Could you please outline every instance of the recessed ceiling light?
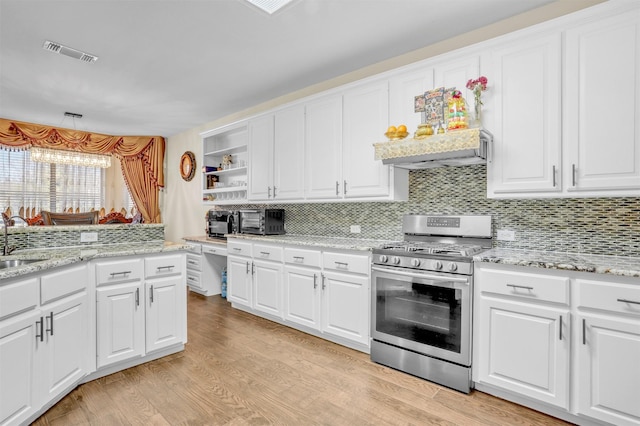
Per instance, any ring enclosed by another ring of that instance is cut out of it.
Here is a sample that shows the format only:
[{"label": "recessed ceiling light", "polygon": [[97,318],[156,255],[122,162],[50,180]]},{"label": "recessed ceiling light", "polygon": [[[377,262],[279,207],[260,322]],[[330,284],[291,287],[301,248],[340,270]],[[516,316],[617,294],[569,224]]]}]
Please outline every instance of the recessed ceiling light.
[{"label": "recessed ceiling light", "polygon": [[43,49],[49,51],[67,56],[86,62],[92,63],[98,60],[97,56],[86,53],[51,41],[46,40],[43,45]]},{"label": "recessed ceiling light", "polygon": [[272,14],[279,10],[292,1],[293,0],[246,0],[250,3],[269,14]]}]

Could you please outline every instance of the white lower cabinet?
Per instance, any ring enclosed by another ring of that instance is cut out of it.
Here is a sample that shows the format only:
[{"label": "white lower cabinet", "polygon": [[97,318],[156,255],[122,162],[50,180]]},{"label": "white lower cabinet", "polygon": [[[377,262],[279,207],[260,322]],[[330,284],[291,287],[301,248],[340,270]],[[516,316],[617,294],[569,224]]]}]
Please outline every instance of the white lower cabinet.
[{"label": "white lower cabinet", "polygon": [[640,425],[640,400],[637,393],[640,380],[640,280],[626,277],[564,271],[560,272],[513,266],[477,263],[475,271],[474,342],[473,379],[477,389],[520,403],[579,424]]},{"label": "white lower cabinet", "polygon": [[351,251],[328,251],[305,248],[295,245],[279,246],[229,239],[228,275],[229,283],[228,299],[233,305],[251,312],[353,348],[367,352],[369,347],[369,271],[370,259],[369,255]]},{"label": "white lower cabinet", "polygon": [[126,258],[96,262],[96,270],[98,278],[96,294],[97,310],[97,367],[101,368],[134,358],[141,357],[161,349],[186,342],[186,313],[185,276],[186,262],[184,253],[140,258]]},{"label": "white lower cabinet", "polygon": [[613,282],[597,282],[590,280],[576,280],[580,313],[577,317],[577,331],[575,341],[577,369],[576,386],[578,393],[578,413],[603,421],[618,425],[640,425],[640,402],[638,386],[640,382],[640,286],[621,285]]},{"label": "white lower cabinet", "polygon": [[39,308],[0,322],[0,425],[6,425],[21,424],[39,409],[41,401],[38,380],[41,376],[39,360],[37,356],[36,343],[37,335],[41,333],[39,323],[41,316]]}]

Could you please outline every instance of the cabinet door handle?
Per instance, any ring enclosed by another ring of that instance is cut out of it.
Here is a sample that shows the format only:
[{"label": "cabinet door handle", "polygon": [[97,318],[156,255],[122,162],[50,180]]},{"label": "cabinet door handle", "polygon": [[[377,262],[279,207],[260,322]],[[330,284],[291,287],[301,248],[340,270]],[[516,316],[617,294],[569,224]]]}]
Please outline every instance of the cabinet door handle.
[{"label": "cabinet door handle", "polygon": [[621,298],[617,299],[618,302],[634,304],[636,304],[640,305],[640,301],[636,301],[625,299],[619,299]]},{"label": "cabinet door handle", "polygon": [[552,185],[555,189],[556,185],[556,167],[554,164],[552,167]]},{"label": "cabinet door handle", "polygon": [[246,265],[246,274],[250,273],[249,272],[249,263],[247,260]]},{"label": "cabinet door handle", "polygon": [[131,273],[133,271],[122,271],[120,272],[116,272],[110,273],[110,275],[112,278],[117,276],[119,275],[123,275],[125,276]]},{"label": "cabinet door handle", "polygon": [[533,290],[534,288],[534,287],[511,284],[508,284],[507,282],[506,286],[511,287],[515,289],[520,289]]},{"label": "cabinet door handle", "polygon": [[560,315],[559,322],[559,340],[563,340],[563,335],[562,331],[563,325],[563,317],[564,316]]},{"label": "cabinet door handle", "polygon": [[276,198],[276,191],[277,187],[275,186],[273,186],[273,198]]},{"label": "cabinet door handle", "polygon": [[174,268],[174,265],[167,265],[165,266],[160,266],[156,268],[157,272],[159,272],[165,270],[170,270]]},{"label": "cabinet door handle", "polygon": [[574,164],[572,164],[572,186],[576,187],[576,165]]},{"label": "cabinet door handle", "polygon": [[139,288],[136,288],[135,299],[136,307],[140,306],[139,305]]},{"label": "cabinet door handle", "polygon": [[150,303],[153,303],[154,301],[154,287],[152,284],[150,287]]},{"label": "cabinet door handle", "polygon": [[583,318],[582,321],[582,344],[585,345],[586,345],[586,319]]},{"label": "cabinet door handle", "polygon": [[347,183],[345,179],[343,182],[343,195],[346,195],[347,193]]},{"label": "cabinet door handle", "polygon": [[46,321],[48,325],[45,331],[49,333],[52,337],[54,333],[53,327],[53,323],[54,319],[53,316],[53,312],[50,312],[50,314],[46,316]]},{"label": "cabinet door handle", "polygon": [[313,288],[316,289],[317,287],[317,274],[314,273],[313,278]]},{"label": "cabinet door handle", "polygon": [[339,183],[340,182],[336,181],[336,196],[340,195],[339,194]]},{"label": "cabinet door handle", "polygon": [[268,198],[271,198],[271,188],[272,187],[268,186]]},{"label": "cabinet door handle", "polygon": [[[41,316],[39,321],[36,321],[36,340],[37,342],[39,337],[40,342],[43,342],[44,336],[44,318]],[[37,329],[39,326],[39,334],[37,330]]]},{"label": "cabinet door handle", "polygon": [[255,265],[252,261],[251,266],[251,275],[254,275],[255,273]]},{"label": "cabinet door handle", "polygon": [[325,275],[323,274],[321,274],[322,286],[322,290],[324,290],[326,286],[325,283]]}]

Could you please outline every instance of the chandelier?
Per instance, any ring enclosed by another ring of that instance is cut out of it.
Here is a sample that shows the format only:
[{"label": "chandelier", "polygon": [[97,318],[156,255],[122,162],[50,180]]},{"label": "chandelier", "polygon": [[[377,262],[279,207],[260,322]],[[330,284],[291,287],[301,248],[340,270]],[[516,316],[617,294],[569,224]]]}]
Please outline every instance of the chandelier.
[{"label": "chandelier", "polygon": [[30,157],[32,161],[48,163],[75,165],[89,167],[107,168],[111,166],[111,157],[106,155],[93,154],[71,151],[47,149],[46,148],[32,147],[30,150]]}]

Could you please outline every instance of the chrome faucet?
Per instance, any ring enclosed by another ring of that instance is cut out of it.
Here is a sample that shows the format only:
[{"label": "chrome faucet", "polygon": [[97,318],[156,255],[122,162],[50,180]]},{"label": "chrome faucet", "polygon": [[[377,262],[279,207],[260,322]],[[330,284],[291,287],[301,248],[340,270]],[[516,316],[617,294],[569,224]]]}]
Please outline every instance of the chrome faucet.
[{"label": "chrome faucet", "polygon": [[4,235],[3,254],[4,256],[8,255],[15,250],[15,246],[9,247],[8,244],[8,228],[10,225],[11,227],[14,222],[8,215],[3,212],[2,217],[4,225]]}]

